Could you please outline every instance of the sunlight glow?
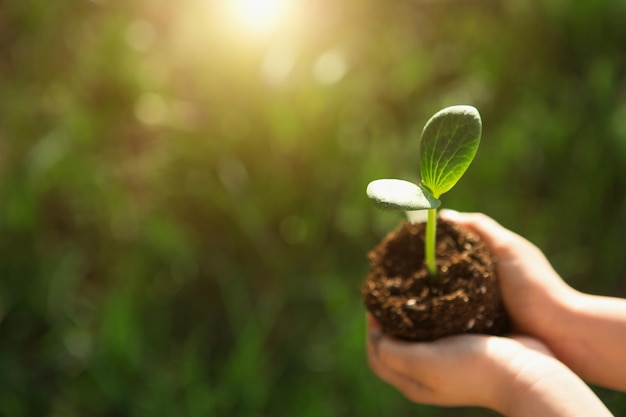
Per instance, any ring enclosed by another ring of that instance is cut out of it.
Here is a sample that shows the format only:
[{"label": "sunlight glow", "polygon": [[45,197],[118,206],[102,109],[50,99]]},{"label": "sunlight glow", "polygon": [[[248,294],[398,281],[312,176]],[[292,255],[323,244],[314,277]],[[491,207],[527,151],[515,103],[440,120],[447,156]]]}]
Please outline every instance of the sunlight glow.
[{"label": "sunlight glow", "polygon": [[227,0],[229,4],[230,13],[234,20],[242,26],[242,29],[256,33],[265,33],[270,31],[275,28],[285,14],[287,7],[287,0]]}]

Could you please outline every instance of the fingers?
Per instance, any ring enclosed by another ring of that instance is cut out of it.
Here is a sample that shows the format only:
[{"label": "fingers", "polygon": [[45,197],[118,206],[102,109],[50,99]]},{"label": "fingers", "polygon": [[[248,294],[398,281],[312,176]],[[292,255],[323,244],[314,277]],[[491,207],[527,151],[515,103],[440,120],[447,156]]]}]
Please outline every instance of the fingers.
[{"label": "fingers", "polygon": [[440,215],[442,218],[464,226],[478,233],[490,248],[494,251],[500,251],[512,246],[517,246],[526,241],[522,237],[507,229],[502,226],[492,218],[482,213],[463,213],[448,209],[440,211]]},{"label": "fingers", "polygon": [[556,275],[549,262],[541,250],[527,239],[507,229],[485,214],[479,213],[463,213],[451,210],[441,210],[441,217],[445,219],[466,227],[478,233],[496,257],[501,269],[508,268],[512,270],[502,271],[504,276],[518,274],[523,271],[531,270],[539,274],[546,273]]},{"label": "fingers", "polygon": [[405,376],[418,375],[425,371],[424,367],[420,367],[420,362],[428,363],[432,355],[429,343],[413,343],[405,342],[385,336],[381,330],[380,325],[372,315],[368,313],[369,344],[379,364],[399,374],[404,374]]},{"label": "fingers", "polygon": [[382,335],[380,328],[371,315],[368,315],[368,325],[369,329],[367,351],[369,364],[374,373],[384,381],[395,387],[401,392],[410,400],[417,403],[430,404],[434,402],[432,389],[411,377],[406,372],[398,372],[395,368],[390,366],[382,360],[384,358],[389,359],[389,355],[384,349],[381,358],[381,352],[380,345],[390,338]]},{"label": "fingers", "polygon": [[549,264],[541,250],[525,238],[507,229],[490,217],[481,213],[463,213],[452,210],[442,210],[440,214],[442,218],[453,222],[477,232],[501,264],[511,262],[526,265],[534,263]]},{"label": "fingers", "polygon": [[395,387],[412,401],[420,403],[432,403],[430,396],[432,391],[419,382],[407,376],[397,372],[383,363],[377,353],[376,342],[368,342],[368,359],[370,367],[377,376],[384,381]]},{"label": "fingers", "polygon": [[407,375],[420,375],[427,378],[429,377],[432,361],[436,359],[437,354],[432,347],[432,344],[428,342],[414,343],[405,342],[384,336],[379,339],[377,352],[379,360],[387,367],[397,373]]},{"label": "fingers", "polygon": [[[520,335],[519,340],[485,335],[465,335],[451,336],[431,342],[403,342],[384,335],[375,320],[369,318],[368,360],[373,371],[383,380],[397,388],[410,400],[418,403],[447,406],[481,406],[496,409],[502,409],[502,399],[507,397],[510,387],[511,376],[516,374],[517,365],[524,367],[527,361],[523,358],[536,357],[547,349],[542,343]],[[531,348],[535,356],[527,356]]]},{"label": "fingers", "polygon": [[368,357],[371,368],[381,379],[397,388],[409,399],[417,403],[448,406],[469,405],[481,405],[488,406],[496,396],[493,392],[492,374],[490,366],[486,366],[484,337],[467,335],[447,338],[432,342],[409,343],[397,340],[380,334],[380,329],[373,329],[370,333],[368,349]]}]

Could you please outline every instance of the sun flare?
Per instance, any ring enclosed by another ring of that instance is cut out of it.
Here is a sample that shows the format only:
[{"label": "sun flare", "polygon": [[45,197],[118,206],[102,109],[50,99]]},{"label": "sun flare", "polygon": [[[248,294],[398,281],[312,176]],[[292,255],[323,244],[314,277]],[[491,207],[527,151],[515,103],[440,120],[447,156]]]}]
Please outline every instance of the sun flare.
[{"label": "sun flare", "polygon": [[247,31],[255,33],[265,33],[271,31],[280,21],[285,14],[287,6],[287,0],[228,0],[229,7],[231,15],[237,24]]}]

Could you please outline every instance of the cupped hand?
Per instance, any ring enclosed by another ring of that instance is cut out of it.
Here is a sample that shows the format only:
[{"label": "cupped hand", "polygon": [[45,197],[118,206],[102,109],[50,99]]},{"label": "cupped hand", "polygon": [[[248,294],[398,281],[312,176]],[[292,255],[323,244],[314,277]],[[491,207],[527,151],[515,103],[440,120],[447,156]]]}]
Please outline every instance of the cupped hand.
[{"label": "cupped hand", "polygon": [[463,335],[447,337],[433,342],[406,342],[384,335],[381,331],[380,326],[372,316],[368,314],[368,360],[371,368],[381,379],[397,388],[410,400],[417,403],[445,406],[481,406],[501,412],[505,411],[520,374],[527,371],[536,372],[542,370],[544,362],[552,360],[552,356],[547,347],[540,342],[529,337],[514,337],[510,338],[482,335]]},{"label": "cupped hand", "polygon": [[540,249],[521,236],[505,228],[491,218],[481,213],[461,213],[449,210],[441,210],[441,217],[472,230],[482,238],[495,256],[498,276],[504,304],[512,319],[516,331],[545,340],[547,336],[558,336],[559,320],[565,320],[562,313],[564,306],[572,304],[577,292],[567,285],[552,267]]},{"label": "cupped hand", "polygon": [[545,417],[612,416],[610,412],[580,378],[554,357],[544,344],[535,339],[525,336],[507,338],[487,335],[461,335],[448,337],[431,342],[404,342],[382,334],[379,324],[369,314],[368,319],[368,358],[371,368],[381,379],[394,386],[413,402],[444,406],[477,406],[489,408],[509,417],[541,416]]}]

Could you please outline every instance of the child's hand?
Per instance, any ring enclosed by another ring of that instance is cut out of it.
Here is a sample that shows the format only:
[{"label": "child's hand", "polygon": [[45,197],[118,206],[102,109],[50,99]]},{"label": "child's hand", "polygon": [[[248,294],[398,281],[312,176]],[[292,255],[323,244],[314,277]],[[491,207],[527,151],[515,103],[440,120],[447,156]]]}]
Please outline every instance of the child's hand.
[{"label": "child's hand", "polygon": [[578,294],[562,280],[552,267],[542,252],[533,244],[519,235],[505,228],[486,215],[478,213],[463,213],[447,210],[441,210],[442,217],[473,230],[480,235],[496,258],[497,271],[504,304],[513,321],[515,330],[542,340],[550,345],[549,341],[544,338],[548,335],[559,339],[563,320],[568,320],[564,316],[565,308]]},{"label": "child's hand", "polygon": [[461,213],[443,210],[442,217],[473,230],[481,236],[495,256],[498,276],[504,304],[512,319],[515,331],[539,340],[549,348],[557,358],[585,380],[609,388],[626,391],[626,299],[595,296],[581,293],[568,286],[554,270],[542,252],[534,245],[522,237],[506,229],[486,215],[475,213]]},{"label": "child's hand", "polygon": [[371,368],[381,379],[394,386],[413,402],[444,406],[479,406],[489,408],[508,416],[579,416],[583,415],[608,416],[609,412],[585,384],[560,362],[553,358],[545,345],[529,337],[509,338],[481,335],[460,335],[425,343],[404,342],[382,335],[378,323],[368,315],[368,358]]}]

